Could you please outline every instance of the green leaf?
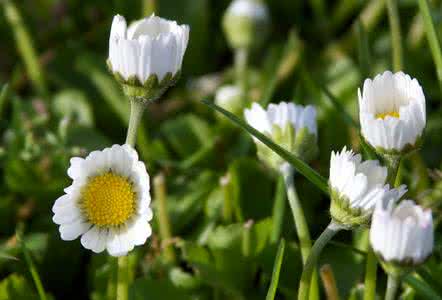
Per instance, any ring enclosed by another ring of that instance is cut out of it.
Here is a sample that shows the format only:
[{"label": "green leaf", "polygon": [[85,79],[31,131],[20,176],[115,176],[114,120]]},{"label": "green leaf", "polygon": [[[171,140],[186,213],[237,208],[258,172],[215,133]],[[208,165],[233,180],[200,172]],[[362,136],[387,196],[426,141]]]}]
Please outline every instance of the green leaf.
[{"label": "green leaf", "polygon": [[0,300],[38,300],[39,298],[30,285],[23,277],[16,274],[12,274],[0,282]]},{"label": "green leaf", "polygon": [[275,260],[270,286],[266,297],[266,300],[273,300],[275,296],[279,280],[279,277],[282,263],[284,255],[285,245],[285,240],[283,239],[282,238],[279,244],[278,251]]},{"label": "green leaf", "polygon": [[413,288],[417,293],[418,294],[422,296],[426,299],[441,300],[442,298],[439,294],[438,294],[424,281],[419,278],[418,275],[414,274],[409,274],[404,278],[404,282],[405,282]]},{"label": "green leaf", "polygon": [[323,192],[328,195],[329,193],[328,187],[327,180],[318,173],[307,164],[300,159],[283,148],[276,144],[263,134],[249,125],[239,118],[231,113],[214,104],[207,100],[203,100],[203,103],[223,114],[234,123],[241,128],[246,131],[266,145],[288,162],[301,174],[306,177],[306,178]]},{"label": "green leaf", "polygon": [[129,288],[129,300],[161,299],[174,300],[191,300],[190,296],[186,294],[185,290],[175,287],[170,281],[166,280],[160,280],[146,279],[144,278],[135,280],[133,284]]},{"label": "green leaf", "polygon": [[212,134],[207,122],[194,114],[187,114],[165,122],[161,129],[162,133],[172,147],[174,151],[178,154],[180,158],[185,158],[189,157],[203,148],[210,145],[212,138]]}]

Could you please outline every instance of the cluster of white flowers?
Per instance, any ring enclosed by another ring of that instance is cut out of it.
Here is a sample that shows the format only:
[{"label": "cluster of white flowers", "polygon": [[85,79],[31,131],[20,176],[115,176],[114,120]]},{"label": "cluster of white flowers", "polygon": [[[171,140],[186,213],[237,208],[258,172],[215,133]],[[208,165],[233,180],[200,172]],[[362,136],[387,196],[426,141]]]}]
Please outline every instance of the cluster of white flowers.
[{"label": "cluster of white flowers", "polygon": [[[137,153],[130,145],[115,145],[100,151],[94,151],[85,158],[72,158],[68,174],[72,181],[64,195],[57,199],[53,207],[53,221],[58,225],[62,240],[72,240],[81,236],[81,245],[97,253],[106,250],[113,256],[125,255],[137,245],[143,245],[151,234],[149,222],[152,218],[150,204],[149,177],[143,162],[139,161]],[[362,156],[344,147],[342,151],[331,154],[329,184],[332,196],[331,215],[335,222],[350,227],[368,223],[372,217],[370,241],[377,254],[388,262],[419,264],[429,256],[433,247],[433,228],[431,211],[423,209],[409,200],[396,204],[406,191],[404,184],[396,189],[387,184],[388,170],[377,160],[362,160]],[[418,81],[401,72],[394,74],[388,71],[372,79],[365,80],[361,93],[359,89],[360,120],[362,137],[381,155],[402,155],[418,146],[426,124],[425,97]],[[109,42],[109,66],[112,72],[126,84],[142,87],[153,75],[157,83],[169,76],[169,81],[180,72],[189,37],[189,27],[153,16],[137,21],[128,27],[124,18],[118,15],[113,20]],[[303,106],[285,102],[271,104],[265,109],[256,103],[244,111],[244,117],[250,125],[296,155],[307,161],[317,148],[317,136],[316,109],[312,106]],[[244,16],[256,20],[268,21],[267,8],[258,0],[234,0],[226,13],[231,16]],[[217,93],[216,102],[222,106],[236,107],[235,102],[241,101],[238,87],[226,86]],[[279,169],[286,163],[255,138],[260,158]]]}]

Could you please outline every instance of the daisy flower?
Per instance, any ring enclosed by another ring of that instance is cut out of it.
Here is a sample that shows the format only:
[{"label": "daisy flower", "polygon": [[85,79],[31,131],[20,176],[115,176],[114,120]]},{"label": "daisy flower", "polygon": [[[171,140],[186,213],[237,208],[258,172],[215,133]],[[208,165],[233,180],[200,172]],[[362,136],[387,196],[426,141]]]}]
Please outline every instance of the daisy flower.
[{"label": "daisy flower", "polygon": [[144,244],[152,232],[151,227],[148,222],[152,219],[152,211],[150,207],[150,193],[149,176],[143,162],[138,160],[137,152],[130,145],[114,145],[101,151],[93,151],[85,158],[75,157],[71,159],[68,175],[72,180],[72,184],[65,190],[65,194],[56,200],[52,209],[54,214],[53,221],[60,226],[59,230],[62,240],[74,240],[81,236],[81,243],[85,248],[97,253],[107,250],[111,256],[124,256],[136,246]]},{"label": "daisy flower", "polygon": [[[317,133],[316,110],[312,105],[305,106],[284,102],[277,104],[270,104],[266,111],[258,103],[253,103],[251,108],[244,111],[244,115],[247,123],[270,138],[276,143],[303,159],[307,161],[313,158],[317,152]],[[279,168],[285,161],[254,137],[258,150],[258,155],[272,166]]]},{"label": "daisy flower", "polygon": [[374,79],[366,79],[364,83],[362,91],[358,89],[361,131],[365,140],[380,152],[393,153],[400,153],[408,151],[418,146],[426,124],[426,118],[425,97],[422,88],[417,80],[402,72],[394,73],[387,71],[382,74],[377,75]]},{"label": "daisy flower", "polygon": [[379,201],[373,214],[370,232],[370,240],[373,250],[381,257],[383,261],[408,265],[417,265],[426,260],[433,250],[434,239],[432,215],[431,210],[426,210],[421,207],[410,200],[405,200],[396,205],[391,202]]},{"label": "daisy flower", "polygon": [[379,160],[372,160],[362,161],[361,154],[355,154],[352,150],[348,150],[345,146],[340,153],[336,152],[332,152],[331,156],[330,167],[329,184],[332,196],[331,215],[334,220],[339,223],[347,226],[360,225],[368,222],[376,203],[381,200],[386,199],[396,201],[405,194],[406,190],[405,185],[391,189],[386,182],[388,173],[386,167],[380,165]]}]

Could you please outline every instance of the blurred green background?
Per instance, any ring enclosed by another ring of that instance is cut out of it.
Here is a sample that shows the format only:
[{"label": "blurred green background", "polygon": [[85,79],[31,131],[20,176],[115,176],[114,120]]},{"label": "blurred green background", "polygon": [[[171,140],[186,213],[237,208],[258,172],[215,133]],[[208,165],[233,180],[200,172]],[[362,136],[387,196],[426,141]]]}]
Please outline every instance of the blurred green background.
[{"label": "blurred green background", "polygon": [[[153,220],[154,233],[145,246],[139,247],[130,254],[132,282],[129,299],[263,299],[267,292],[279,238],[284,237],[287,243],[276,299],[294,299],[302,267],[292,218],[286,202],[285,218],[280,231],[276,230],[272,220],[278,197],[285,197],[278,184],[278,177],[257,160],[255,147],[251,138],[199,102],[203,99],[211,99],[219,86],[233,81],[232,53],[227,44],[221,28],[221,18],[230,1],[224,0],[48,0],[20,1],[2,0],[0,18],[0,84],[8,84],[0,99],[0,299],[39,299],[24,254],[28,250],[50,299],[108,299],[113,292],[112,280],[115,276],[115,260],[104,254],[97,255],[82,248],[79,241],[65,242],[60,239],[57,226],[52,222],[51,206],[70,183],[66,173],[70,156],[85,156],[89,151],[124,142],[129,109],[129,104],[106,68],[109,32],[113,15],[120,14],[133,21],[155,11],[157,15],[191,25],[191,33],[180,82],[160,100],[149,105],[137,145],[151,178],[161,173],[166,179],[168,212],[172,223],[172,239],[162,240],[158,233],[157,216]],[[285,101],[315,105],[318,110],[319,145],[320,155],[311,165],[324,176],[328,176],[330,151],[349,145],[360,151],[358,133],[336,108],[336,100],[353,118],[357,119],[357,90],[365,78],[392,68],[390,28],[385,3],[381,0],[296,1],[292,0],[267,0],[272,20],[270,37],[262,48],[253,52],[250,61],[250,99],[263,103]],[[441,169],[442,129],[441,92],[416,1],[398,0],[404,55],[404,71],[420,81],[427,99],[427,128],[422,151],[408,157],[402,166],[401,181],[409,186],[408,197],[433,210],[437,232],[435,255],[417,272],[433,289],[442,294],[442,269],[439,228],[442,193]],[[360,299],[367,244],[366,230],[341,233],[325,251],[320,264],[331,264],[342,299]],[[316,237],[328,222],[329,200],[299,175],[296,182],[312,236]],[[430,1],[438,36],[442,33],[442,1]],[[407,299],[427,299],[406,286]],[[251,253],[244,252],[243,245],[245,237],[251,239]],[[383,290],[386,280],[380,269],[378,289]],[[231,214],[224,211],[226,201],[231,207]],[[165,245],[172,245],[173,253],[164,250]],[[32,61],[32,47],[38,60]],[[20,233],[23,244],[15,236]],[[25,43],[28,35],[32,44]],[[153,207],[158,208],[154,196]]]}]

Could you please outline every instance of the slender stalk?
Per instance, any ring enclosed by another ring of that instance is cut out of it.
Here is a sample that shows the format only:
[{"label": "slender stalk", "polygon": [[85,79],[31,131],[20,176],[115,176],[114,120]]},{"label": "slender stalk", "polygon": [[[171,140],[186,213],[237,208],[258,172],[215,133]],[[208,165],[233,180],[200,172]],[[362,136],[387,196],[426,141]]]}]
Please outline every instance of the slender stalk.
[{"label": "slender stalk", "polygon": [[364,285],[365,286],[364,291],[364,300],[371,300],[376,298],[376,291],[377,269],[377,260],[373,250],[371,247],[369,247],[366,260],[366,269]]},{"label": "slender stalk", "polygon": [[248,79],[247,75],[248,59],[249,54],[248,50],[244,48],[240,48],[235,50],[235,55],[234,59],[236,76],[236,81],[237,85],[240,89],[241,93],[241,98],[244,104],[247,102],[248,88]]},{"label": "slender stalk", "polygon": [[245,258],[250,257],[251,251],[251,229],[254,223],[253,220],[248,220],[244,225],[242,239],[242,252]]},{"label": "slender stalk", "polygon": [[156,12],[157,6],[156,0],[142,0],[142,17],[148,16]]},{"label": "slender stalk", "polygon": [[162,242],[166,242],[164,245],[164,256],[167,262],[174,263],[176,259],[172,246],[168,241],[170,241],[172,237],[171,231],[171,227],[168,213],[167,209],[166,188],[164,176],[163,174],[159,174],[154,178],[153,182],[155,194],[155,200],[158,205],[158,215],[157,213],[160,235]]},{"label": "slender stalk", "polygon": [[279,240],[281,235],[284,218],[286,206],[285,199],[286,196],[284,179],[281,175],[278,179],[275,197],[274,202],[272,218],[273,223],[272,227],[271,242],[275,243]]},{"label": "slender stalk", "polygon": [[396,0],[386,0],[391,31],[391,40],[393,52],[393,68],[395,72],[402,70],[403,66],[402,57],[402,44],[400,24]]},{"label": "slender stalk", "polygon": [[[312,245],[309,231],[308,226],[303,209],[298,196],[294,182],[294,172],[293,168],[286,164],[281,168],[281,173],[284,179],[287,195],[292,212],[295,225],[299,241],[301,252],[302,260],[305,265],[310,253]],[[311,281],[310,299],[319,299],[319,294],[316,274]]]},{"label": "slender stalk", "polygon": [[143,113],[145,109],[145,105],[142,101],[132,98],[130,101],[131,105],[131,109],[128,129],[126,139],[126,143],[132,146],[136,145],[135,144],[137,133],[137,131],[141,121]]},{"label": "slender stalk", "polygon": [[340,225],[332,221],[330,223],[315,242],[312,248],[309,256],[304,266],[299,286],[298,300],[309,300],[309,289],[313,271],[314,271],[317,261],[322,251],[325,246],[333,237],[337,233],[344,228]]},{"label": "slender stalk", "polygon": [[400,280],[398,277],[391,274],[389,274],[388,277],[387,288],[386,293],[385,300],[394,300],[399,286]]},{"label": "slender stalk", "polygon": [[279,280],[280,272],[284,254],[285,246],[285,240],[281,239],[275,259],[272,275],[271,282],[267,293],[266,300],[274,300]]},{"label": "slender stalk", "polygon": [[129,272],[129,267],[128,256],[120,256],[122,257],[118,257],[118,265],[117,286],[116,293],[117,295],[117,300],[128,300],[128,294]]},{"label": "slender stalk", "polygon": [[17,47],[25,66],[29,77],[34,87],[40,96],[46,97],[47,93],[47,87],[43,71],[39,62],[37,53],[34,47],[32,39],[24,23],[20,12],[15,4],[13,0],[3,0],[2,3],[3,3],[5,15],[8,22],[14,35]]},{"label": "slender stalk", "polygon": [[440,87],[442,90],[442,54],[440,46],[434,25],[429,9],[427,0],[418,0],[419,7],[423,18],[425,30],[426,32],[427,38],[432,54],[436,67],[436,71],[439,82]]},{"label": "slender stalk", "polygon": [[395,185],[395,183],[399,168],[401,161],[401,156],[384,156],[384,160],[387,166],[388,170],[388,174],[387,181],[392,189]]}]

